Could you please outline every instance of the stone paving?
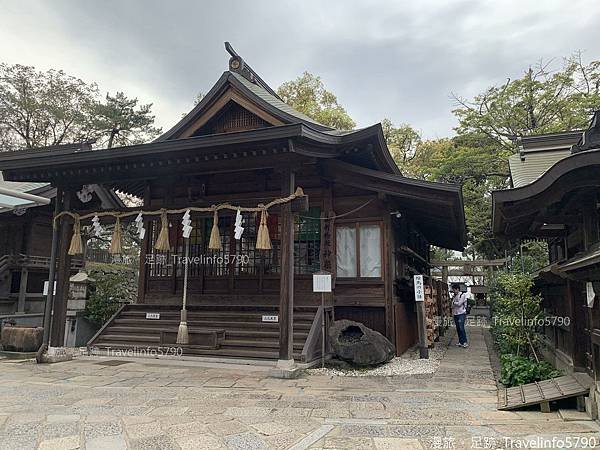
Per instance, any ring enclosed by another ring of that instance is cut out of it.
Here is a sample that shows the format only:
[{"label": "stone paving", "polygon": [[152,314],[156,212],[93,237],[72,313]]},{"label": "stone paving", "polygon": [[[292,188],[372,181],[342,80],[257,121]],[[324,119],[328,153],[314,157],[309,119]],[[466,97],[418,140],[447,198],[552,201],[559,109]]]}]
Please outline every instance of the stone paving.
[{"label": "stone paving", "polygon": [[546,448],[590,447],[600,441],[600,427],[581,412],[563,411],[545,414],[538,411],[502,412],[496,410],[496,390],[482,328],[470,328],[471,346],[467,349],[455,347],[452,339],[437,371],[433,374],[386,377],[346,377],[310,375],[294,380],[270,379],[266,368],[229,365],[225,368],[145,359],[120,360],[96,357],[49,365],[4,360],[0,361],[0,449],[177,449],[370,449],[511,448],[505,439],[513,438],[512,448],[524,448],[525,439],[548,439]]}]

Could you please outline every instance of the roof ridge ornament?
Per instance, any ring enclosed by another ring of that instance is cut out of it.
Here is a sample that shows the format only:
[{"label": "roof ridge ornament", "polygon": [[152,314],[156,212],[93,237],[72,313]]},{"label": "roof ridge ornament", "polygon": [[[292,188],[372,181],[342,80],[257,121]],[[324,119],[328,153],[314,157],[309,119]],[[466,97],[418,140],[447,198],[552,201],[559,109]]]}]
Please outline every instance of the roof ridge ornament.
[{"label": "roof ridge ornament", "polygon": [[283,101],[275,91],[254,71],[234,49],[230,43],[226,40],[225,45],[225,49],[231,56],[229,60],[229,70],[242,76],[252,83],[262,87],[272,95]]},{"label": "roof ridge ornament", "polygon": [[584,151],[600,148],[600,110],[596,110],[593,115],[590,124],[589,128],[583,132],[582,136],[579,142],[571,147],[571,153],[578,153]]}]

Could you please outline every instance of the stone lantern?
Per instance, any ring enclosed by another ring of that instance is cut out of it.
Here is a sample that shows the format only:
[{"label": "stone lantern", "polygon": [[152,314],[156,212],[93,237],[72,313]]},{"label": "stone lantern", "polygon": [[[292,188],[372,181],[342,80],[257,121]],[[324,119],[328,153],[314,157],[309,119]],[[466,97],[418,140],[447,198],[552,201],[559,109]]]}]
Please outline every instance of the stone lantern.
[{"label": "stone lantern", "polygon": [[86,345],[88,339],[92,337],[94,333],[94,327],[83,317],[87,299],[89,283],[95,280],[90,278],[86,272],[81,271],[70,277],[69,292],[67,307],[67,315],[64,346],[69,347],[78,347]]}]

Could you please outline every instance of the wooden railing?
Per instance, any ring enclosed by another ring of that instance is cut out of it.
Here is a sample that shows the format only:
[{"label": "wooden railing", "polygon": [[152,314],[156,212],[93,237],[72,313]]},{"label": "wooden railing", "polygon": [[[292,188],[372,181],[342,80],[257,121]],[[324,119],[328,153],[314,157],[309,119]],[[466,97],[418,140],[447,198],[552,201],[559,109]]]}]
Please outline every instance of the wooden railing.
[{"label": "wooden railing", "polygon": [[[49,269],[50,265],[50,257],[33,255],[18,254],[14,255],[5,255],[0,258],[0,278],[3,270],[21,268],[36,269],[34,268]],[[71,258],[71,270],[77,270],[83,267],[83,261],[79,258]]]},{"label": "wooden railing", "polygon": [[313,321],[301,354],[301,362],[308,363],[316,360],[322,356],[322,350],[323,342],[322,340],[323,320],[325,320],[325,337],[325,354],[330,353],[329,346],[328,330],[331,323],[334,319],[332,306],[319,307]]},{"label": "wooden railing", "polygon": [[4,277],[10,266],[10,255],[5,255],[1,257],[0,258],[0,279],[1,281]]},{"label": "wooden railing", "polygon": [[89,262],[103,263],[110,264],[116,264],[123,265],[135,268],[139,267],[139,255],[113,255],[108,252],[108,250],[102,249],[95,249],[87,249],[85,256],[85,260]]}]

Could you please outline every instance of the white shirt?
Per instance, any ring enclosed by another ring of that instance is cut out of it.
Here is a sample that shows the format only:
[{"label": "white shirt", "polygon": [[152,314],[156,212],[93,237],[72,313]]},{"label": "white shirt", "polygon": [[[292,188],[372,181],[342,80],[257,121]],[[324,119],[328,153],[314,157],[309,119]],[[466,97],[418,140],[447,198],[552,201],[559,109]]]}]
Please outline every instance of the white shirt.
[{"label": "white shirt", "polygon": [[452,302],[452,311],[453,315],[465,314],[466,312],[467,301],[467,297],[465,293],[460,292],[454,295]]}]

